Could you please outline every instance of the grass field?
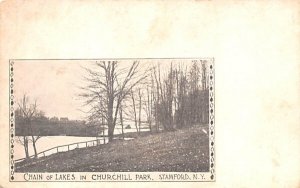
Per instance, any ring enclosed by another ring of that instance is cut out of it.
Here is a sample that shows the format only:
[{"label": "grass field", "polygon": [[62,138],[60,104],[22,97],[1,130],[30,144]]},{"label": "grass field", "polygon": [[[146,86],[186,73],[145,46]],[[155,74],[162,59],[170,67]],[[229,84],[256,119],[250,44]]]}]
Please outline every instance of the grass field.
[{"label": "grass field", "polygon": [[104,145],[94,147],[77,149],[70,151],[51,155],[47,157],[36,159],[29,164],[25,166],[16,163],[16,172],[102,172],[149,172],[153,171],[176,172],[204,172],[209,170],[209,140],[207,132],[208,132],[208,126],[202,126],[198,125],[193,127],[178,130],[170,132],[165,132],[148,135],[131,140],[125,141],[117,141]]}]

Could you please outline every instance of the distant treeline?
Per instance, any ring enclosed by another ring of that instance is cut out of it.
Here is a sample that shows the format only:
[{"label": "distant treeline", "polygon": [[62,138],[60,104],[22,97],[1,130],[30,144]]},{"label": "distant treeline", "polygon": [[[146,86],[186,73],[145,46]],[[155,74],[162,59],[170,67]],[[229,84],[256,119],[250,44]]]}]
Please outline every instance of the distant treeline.
[{"label": "distant treeline", "polygon": [[92,137],[97,136],[97,134],[101,132],[101,129],[97,126],[86,124],[86,122],[84,121],[70,120],[63,118],[62,119],[64,120],[60,120],[57,118],[50,118],[50,119],[44,116],[39,116],[34,118],[30,121],[26,121],[26,119],[19,115],[18,111],[16,111],[16,116],[15,120],[16,128],[15,133],[16,131],[16,136],[33,136],[47,136],[57,136],[61,135],[72,136],[88,136]]}]

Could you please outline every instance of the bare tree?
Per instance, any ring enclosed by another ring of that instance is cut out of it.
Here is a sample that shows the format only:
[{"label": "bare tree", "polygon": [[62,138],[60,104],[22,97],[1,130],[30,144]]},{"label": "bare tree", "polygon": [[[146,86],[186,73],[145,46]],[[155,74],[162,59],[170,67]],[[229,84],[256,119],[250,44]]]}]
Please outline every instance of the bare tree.
[{"label": "bare tree", "polygon": [[201,104],[201,123],[208,123],[209,119],[208,109],[209,109],[208,99],[209,97],[208,84],[207,73],[206,60],[201,60],[202,70],[202,87]]},{"label": "bare tree", "polygon": [[151,79],[152,83],[152,87],[155,87],[155,91],[156,90],[153,95],[154,101],[154,112],[155,122],[156,132],[159,132],[160,128],[161,118],[162,115],[160,114],[161,104],[161,84],[160,71],[160,67],[158,64],[158,66],[154,68],[152,74]]},{"label": "bare tree", "polygon": [[182,66],[178,66],[178,67],[175,72],[176,84],[176,95],[174,100],[176,101],[175,104],[175,118],[176,126],[177,128],[181,128],[187,124],[186,120],[189,118],[188,114],[185,112],[189,111],[187,109],[186,101],[187,103],[187,92],[188,82],[186,74],[187,71],[182,68]]},{"label": "bare tree", "polygon": [[206,72],[206,62],[204,61],[194,60],[189,68],[186,66],[184,67],[180,65],[176,67],[171,63],[168,71],[161,71],[165,73],[161,75],[160,65],[156,66],[153,70],[152,77],[152,82],[156,81],[151,87],[157,89],[153,96],[154,108],[154,115],[156,127],[160,124],[163,125],[163,130],[169,131],[177,128],[181,128],[185,126],[189,126],[200,123],[207,123],[208,111],[208,94]]},{"label": "bare tree", "polygon": [[15,111],[15,117],[16,127],[18,127],[18,129],[16,129],[21,131],[16,132],[16,135],[18,135],[17,140],[17,142],[21,144],[24,147],[25,155],[26,158],[29,158],[28,143],[29,139],[28,138],[28,131],[29,133],[28,127],[25,123],[23,113],[20,108],[17,108]]},{"label": "bare tree", "polygon": [[139,122],[138,118],[139,114],[138,115],[139,109],[139,103],[138,95],[136,94],[139,89],[139,88],[134,89],[136,90],[131,90],[129,95],[128,96],[124,98],[124,104],[123,102],[124,107],[126,104],[126,108],[123,109],[124,117],[125,120],[129,121],[134,123],[134,127],[135,127],[137,133],[139,133],[140,132],[139,127]]},{"label": "bare tree", "polygon": [[121,103],[119,113],[121,127],[122,135],[123,141],[124,139],[124,131],[123,116],[123,108]]},{"label": "bare tree", "polygon": [[[21,121],[26,128],[28,130],[24,133],[22,142],[21,142],[24,147],[26,158],[29,158],[28,145],[29,141],[32,141],[33,148],[35,157],[37,157],[37,152],[36,143],[41,137],[38,130],[34,130],[32,126],[32,124],[33,120],[41,114],[43,114],[43,112],[39,112],[37,109],[37,102],[35,99],[34,103],[30,103],[29,97],[25,94],[24,94],[22,98],[18,103],[18,107],[19,107],[18,111],[21,119],[23,119]],[[31,138],[29,137],[30,135],[31,137]]]},{"label": "bare tree", "polygon": [[85,105],[90,107],[90,110],[88,112],[90,118],[98,118],[103,117],[107,123],[108,129],[108,133],[109,141],[113,140],[114,131],[121,102],[130,92],[135,86],[147,77],[147,74],[140,70],[139,61],[134,61],[129,68],[120,68],[118,61],[96,61],[94,69],[89,68],[85,68],[88,74],[84,79],[88,82],[87,86],[82,87],[84,93],[80,95],[85,98]]},{"label": "bare tree", "polygon": [[174,89],[174,72],[172,64],[171,65],[170,69],[167,73],[164,79],[161,82],[161,75],[159,66],[158,68],[158,75],[157,75],[155,70],[154,74],[155,78],[157,87],[157,93],[159,97],[156,110],[157,110],[157,116],[158,120],[163,124],[164,130],[168,131],[174,129],[173,120],[173,114],[174,116],[173,109]]},{"label": "bare tree", "polygon": [[144,103],[144,110],[146,114],[147,118],[147,124],[148,122],[150,132],[152,132],[152,121],[154,108],[153,110],[153,91],[151,88],[150,90],[148,85],[147,87],[147,98],[145,102]]},{"label": "bare tree", "polygon": [[29,158],[28,144],[29,140],[28,138],[30,137],[24,135],[22,136],[15,137],[17,138],[17,142],[23,146],[24,147],[25,155],[26,158]]},{"label": "bare tree", "polygon": [[141,130],[141,119],[142,105],[142,95],[141,88],[138,89],[139,104],[139,116],[138,121],[139,133]]},{"label": "bare tree", "polygon": [[132,90],[130,94],[132,101],[132,106],[134,118],[134,122],[136,129],[137,133],[139,133],[137,118],[136,105],[134,93]]}]

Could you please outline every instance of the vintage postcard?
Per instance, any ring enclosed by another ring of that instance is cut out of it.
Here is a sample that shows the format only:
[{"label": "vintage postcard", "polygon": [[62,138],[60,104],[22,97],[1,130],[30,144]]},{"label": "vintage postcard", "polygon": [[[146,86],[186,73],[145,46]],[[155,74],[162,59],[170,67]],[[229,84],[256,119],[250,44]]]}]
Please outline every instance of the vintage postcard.
[{"label": "vintage postcard", "polygon": [[110,188],[123,187],[164,187],[202,187],[217,188],[221,187],[264,188],[300,187],[300,55],[300,0],[280,0],[276,1],[260,0],[245,1],[231,0],[224,1],[202,0],[143,1],[129,0],[118,1],[102,0],[52,0],[48,1],[30,0],[0,0],[0,188],[21,188],[43,187],[47,188],[100,187]]},{"label": "vintage postcard", "polygon": [[185,181],[215,181],[215,149],[214,82],[214,58],[187,58],[179,59],[167,58],[161,59],[149,58],[147,59],[57,59],[53,60],[41,59],[22,60],[14,59],[10,60],[9,72],[10,76],[10,129],[9,133],[10,142],[9,146],[10,156],[10,181]]}]

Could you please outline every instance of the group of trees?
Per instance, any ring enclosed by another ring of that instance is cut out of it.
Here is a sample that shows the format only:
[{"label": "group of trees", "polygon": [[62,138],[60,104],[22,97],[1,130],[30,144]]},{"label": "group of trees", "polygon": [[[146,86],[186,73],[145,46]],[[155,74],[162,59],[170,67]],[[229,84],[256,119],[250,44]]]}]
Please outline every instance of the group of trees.
[{"label": "group of trees", "polygon": [[[107,128],[109,141],[113,140],[115,128],[117,124],[121,125],[123,138],[124,136],[124,122],[133,122],[137,133],[140,133],[142,126],[146,124],[151,132],[170,131],[198,124],[208,124],[208,104],[209,96],[208,87],[207,64],[205,60],[195,60],[189,63],[172,62],[164,65],[162,69],[160,64],[145,64],[142,66],[139,61],[132,61],[129,66],[124,66],[123,62],[117,61],[96,61],[94,67],[84,68],[86,71],[85,78],[86,84],[81,87],[82,92],[79,96],[83,99],[87,115],[88,125],[93,128],[90,136],[96,136]],[[29,101],[29,97],[24,95],[18,103],[18,107],[15,112],[15,118],[18,129],[20,133],[18,142],[22,143],[27,158],[29,158],[29,143],[32,143],[34,154],[37,158],[36,142],[43,136],[50,136],[45,134],[46,128],[41,128],[47,121],[49,125],[50,120],[46,118],[44,112],[38,110],[36,101]],[[78,136],[82,136],[82,128]],[[57,126],[52,123],[52,129]],[[56,131],[59,131],[61,127],[57,127]]]},{"label": "group of trees", "polygon": [[[162,69],[160,64],[145,64],[142,66],[139,61],[132,61],[129,66],[124,66],[123,62],[117,61],[96,61],[94,67],[84,68],[86,71],[85,78],[86,84],[81,87],[82,92],[79,96],[83,99],[87,115],[87,125],[92,128],[89,136],[96,136],[107,128],[109,141],[113,141],[114,131],[117,124],[121,125],[123,138],[124,136],[124,122],[133,122],[137,133],[140,133],[142,126],[146,124],[151,132],[170,131],[198,124],[208,124],[208,105],[209,95],[208,88],[207,63],[205,60],[195,60],[189,63],[172,62],[164,65]],[[18,142],[22,144],[27,158],[29,158],[29,143],[32,143],[34,154],[37,158],[37,153],[36,142],[43,136],[49,136],[46,132],[46,127],[51,124],[51,130],[61,131],[62,129],[45,117],[45,113],[37,109],[37,101],[30,101],[28,96],[24,95],[18,103],[18,107],[15,111],[16,128],[19,133]],[[78,136],[82,136],[82,129],[74,128],[73,129],[80,130]],[[41,127],[46,121],[47,126]],[[86,134],[88,129],[84,129]],[[76,131],[72,133],[77,134]]]},{"label": "group of trees", "polygon": [[[30,125],[28,125],[20,115],[20,111],[18,108],[16,111],[15,121],[16,119],[15,134],[17,136],[27,136],[33,134],[33,135],[46,136],[64,136],[62,135],[69,136],[91,136],[95,137],[99,134],[96,133],[102,130],[99,127],[99,126],[87,124],[86,125],[85,121],[71,120],[66,121],[62,120],[56,120],[53,118],[49,118],[45,116],[32,117]],[[32,133],[31,132],[30,130],[32,130]],[[31,128],[28,127],[31,126]]]},{"label": "group of trees", "polygon": [[149,127],[150,131],[159,131],[161,130],[168,131],[196,124],[204,124],[208,123],[208,80],[206,64],[206,60],[194,60],[190,65],[178,63],[171,63],[162,70],[159,64],[155,65],[151,65],[146,68],[145,65],[141,66],[139,61],[132,62],[129,67],[121,66],[123,64],[118,61],[99,61],[95,62],[95,67],[91,68],[85,68],[87,73],[85,77],[86,85],[81,88],[82,92],[80,95],[85,101],[84,105],[88,107],[87,113],[89,121],[103,126],[107,126],[109,141],[113,141],[114,132],[117,122],[121,125],[123,133],[124,121],[129,121],[134,122],[135,129],[139,134],[142,123],[147,123]]},{"label": "group of trees", "polygon": [[164,78],[161,78],[161,71],[159,66],[153,70],[153,76],[155,81],[151,88],[156,88],[156,91],[152,90],[153,101],[154,117],[157,128],[161,124],[164,130],[171,130],[184,127],[202,123],[208,123],[208,95],[206,65],[205,61],[193,61],[191,67],[184,66],[179,64],[175,65],[171,64],[169,70],[165,74]]},{"label": "group of trees", "polygon": [[39,135],[39,133],[35,132],[32,125],[33,120],[44,116],[44,112],[38,110],[37,105],[37,101],[31,102],[28,96],[27,95],[23,95],[22,99],[18,102],[18,107],[15,111],[15,118],[16,124],[20,125],[22,126],[18,126],[21,128],[22,135],[19,136],[17,141],[24,146],[24,149],[26,158],[29,158],[29,143],[32,143],[32,145],[34,152],[34,156],[37,157],[37,150],[36,143],[42,136]]},{"label": "group of trees", "polygon": [[119,61],[100,61],[95,63],[96,68],[92,69],[85,68],[87,72],[87,76],[85,78],[88,84],[82,88],[84,92],[79,95],[85,98],[85,105],[89,107],[88,116],[88,120],[92,122],[99,122],[107,124],[108,130],[108,135],[109,141],[113,141],[113,136],[118,117],[118,115],[122,114],[122,103],[125,97],[129,95],[136,86],[146,79],[148,75],[143,73],[140,69],[140,64],[138,61],[134,61],[129,68],[121,68]]}]

